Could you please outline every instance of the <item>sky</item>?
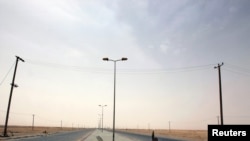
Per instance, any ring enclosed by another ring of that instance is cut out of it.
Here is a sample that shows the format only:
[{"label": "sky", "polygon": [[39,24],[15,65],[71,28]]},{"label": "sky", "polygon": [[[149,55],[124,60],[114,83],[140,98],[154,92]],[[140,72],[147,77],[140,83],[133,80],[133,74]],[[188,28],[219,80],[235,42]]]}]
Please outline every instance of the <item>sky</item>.
[{"label": "sky", "polygon": [[206,130],[208,124],[218,124],[220,112],[218,69],[213,68],[223,62],[221,69],[223,116],[224,124],[250,124],[250,86],[250,8],[250,0],[124,0],[94,0],[90,1],[84,0],[14,0],[10,1],[0,0],[0,124],[4,125],[12,80],[17,55],[26,62],[19,61],[15,81],[18,87],[14,89],[11,102],[9,121],[8,125],[20,125],[31,126],[34,114],[34,126],[54,126],[73,127],[98,127],[102,114],[102,109],[99,105],[107,105],[103,110],[103,127],[113,127],[114,77],[114,62],[101,60],[105,56],[115,61],[127,56],[128,61],[116,61],[116,108],[115,118],[116,128],[161,129],[175,129],[199,129]]}]

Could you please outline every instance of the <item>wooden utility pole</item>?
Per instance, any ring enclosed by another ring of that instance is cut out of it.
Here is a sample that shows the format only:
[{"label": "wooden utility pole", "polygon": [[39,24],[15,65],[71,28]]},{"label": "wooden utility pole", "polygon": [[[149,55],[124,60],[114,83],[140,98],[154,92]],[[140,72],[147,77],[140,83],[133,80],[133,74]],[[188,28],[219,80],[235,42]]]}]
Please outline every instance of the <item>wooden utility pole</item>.
[{"label": "wooden utility pole", "polygon": [[33,116],[32,126],[32,130],[34,130],[34,115],[35,117],[34,113],[32,116]]},{"label": "wooden utility pole", "polygon": [[14,87],[18,87],[15,83],[16,69],[17,71],[18,62],[20,59],[23,63],[25,61],[21,58],[17,56],[16,57],[16,61],[15,68],[13,76],[13,80],[12,80],[10,93],[8,105],[6,117],[4,131],[4,137],[5,137],[9,136],[7,134],[8,121],[9,117],[9,112],[11,104],[11,102],[13,90]]},{"label": "wooden utility pole", "polygon": [[170,131],[170,120],[169,122],[169,133]]},{"label": "wooden utility pole", "polygon": [[223,64],[223,61],[222,64],[217,64],[219,65],[214,67],[216,70],[218,68],[219,82],[219,87],[220,101],[220,113],[221,121],[221,125],[223,125],[223,111],[222,96],[222,90],[221,86],[222,88],[221,83],[221,73],[220,68]]}]

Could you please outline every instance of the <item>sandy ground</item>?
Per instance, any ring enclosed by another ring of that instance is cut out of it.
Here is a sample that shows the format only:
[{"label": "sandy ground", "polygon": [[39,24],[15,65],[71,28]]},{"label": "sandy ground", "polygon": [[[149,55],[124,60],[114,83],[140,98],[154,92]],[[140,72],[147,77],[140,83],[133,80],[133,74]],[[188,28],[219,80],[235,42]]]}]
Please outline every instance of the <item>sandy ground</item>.
[{"label": "sandy ground", "polygon": [[[162,136],[163,137],[169,137],[173,138],[186,140],[189,141],[207,141],[207,130],[169,130],[159,130],[155,129],[154,131],[156,138],[158,135],[158,137]],[[154,130],[143,129],[123,129],[122,131],[137,133],[149,135],[151,136],[153,131]]]},{"label": "sandy ground", "polygon": [[[32,130],[32,127],[15,126],[9,126],[7,129],[8,132],[6,133],[10,136],[15,136],[30,135],[45,134],[44,132],[45,130],[47,134],[51,134],[59,132],[67,131],[78,130],[76,129],[68,128],[52,127],[34,127]],[[0,129],[0,135],[3,135],[4,129],[5,128],[1,126]]]},{"label": "sandy ground", "polygon": [[[170,130],[157,130],[157,128],[154,132],[156,137],[158,136],[159,137],[161,136],[187,140],[188,141],[207,141],[207,131],[205,130],[173,130],[173,129],[169,131]],[[78,130],[78,128],[73,128],[75,129],[70,128],[50,127],[34,127],[33,131],[31,127],[13,126],[9,126],[11,127],[8,127],[8,135],[11,136],[16,136],[31,135],[35,135],[44,134],[44,130],[45,131],[49,134],[57,133],[58,132],[69,131]],[[136,133],[150,135],[151,137],[153,130],[143,129],[116,129],[122,131]],[[0,135],[3,135],[4,127],[0,127]]]}]

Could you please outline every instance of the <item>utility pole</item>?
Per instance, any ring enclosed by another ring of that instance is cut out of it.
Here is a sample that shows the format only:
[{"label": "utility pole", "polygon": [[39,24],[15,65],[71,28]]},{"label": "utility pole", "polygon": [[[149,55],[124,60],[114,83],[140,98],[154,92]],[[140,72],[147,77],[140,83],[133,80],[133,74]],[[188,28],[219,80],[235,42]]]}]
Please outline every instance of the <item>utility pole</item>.
[{"label": "utility pole", "polygon": [[61,121],[61,130],[62,128],[62,119]]},{"label": "utility pole", "polygon": [[102,120],[101,124],[102,128],[102,133],[103,131],[103,117],[104,119],[103,114],[103,108],[107,106],[108,105],[99,105],[102,109],[102,113],[101,120]]},{"label": "utility pole", "polygon": [[35,115],[33,113],[33,117],[32,126],[32,131],[34,128],[34,117]]},{"label": "utility pole", "polygon": [[7,134],[8,121],[9,117],[9,113],[11,102],[13,89],[14,87],[18,87],[15,83],[16,69],[17,71],[18,62],[20,59],[23,63],[25,61],[21,58],[17,56],[16,57],[16,61],[15,68],[13,76],[13,80],[12,80],[10,93],[8,105],[6,117],[5,124],[4,133],[4,137],[5,137],[9,136]]},{"label": "utility pole", "polygon": [[223,61],[222,64],[217,64],[219,65],[214,67],[216,70],[218,68],[219,82],[219,87],[220,101],[220,113],[221,121],[221,125],[223,125],[223,110],[222,99],[222,95],[221,80],[221,73],[220,68],[223,64]]},{"label": "utility pole", "polygon": [[218,126],[219,124],[219,116],[217,116]]},{"label": "utility pole", "polygon": [[169,122],[169,133],[170,131],[170,120]]}]

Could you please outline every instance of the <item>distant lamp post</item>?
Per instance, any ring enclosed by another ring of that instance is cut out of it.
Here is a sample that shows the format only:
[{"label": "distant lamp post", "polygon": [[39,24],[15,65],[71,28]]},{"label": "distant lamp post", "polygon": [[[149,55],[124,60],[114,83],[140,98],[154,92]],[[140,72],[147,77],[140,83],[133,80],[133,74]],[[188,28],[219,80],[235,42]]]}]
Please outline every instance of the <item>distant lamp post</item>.
[{"label": "distant lamp post", "polygon": [[101,129],[101,114],[98,114],[99,118],[98,116],[98,129]]},{"label": "distant lamp post", "polygon": [[13,90],[14,86],[15,88],[19,86],[16,84],[15,83],[16,69],[17,71],[18,62],[19,60],[23,62],[24,62],[24,60],[18,56],[16,56],[16,62],[14,71],[13,78],[12,80],[10,93],[8,105],[6,117],[4,131],[4,137],[5,137],[9,136],[7,134],[8,121],[9,117],[9,113],[11,102]]},{"label": "distant lamp post", "polygon": [[127,58],[123,57],[123,58],[116,60],[111,59],[107,58],[103,58],[103,61],[113,61],[114,63],[114,103],[113,107],[114,105],[113,110],[113,139],[112,137],[113,141],[115,141],[115,96],[116,92],[115,94],[116,90],[115,92],[116,88],[116,62],[119,61],[124,61],[129,60]]},{"label": "distant lamp post", "polygon": [[102,109],[102,133],[103,131],[103,108],[107,106],[108,105],[99,105]]}]

